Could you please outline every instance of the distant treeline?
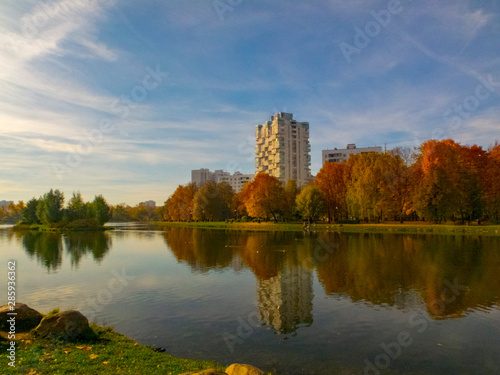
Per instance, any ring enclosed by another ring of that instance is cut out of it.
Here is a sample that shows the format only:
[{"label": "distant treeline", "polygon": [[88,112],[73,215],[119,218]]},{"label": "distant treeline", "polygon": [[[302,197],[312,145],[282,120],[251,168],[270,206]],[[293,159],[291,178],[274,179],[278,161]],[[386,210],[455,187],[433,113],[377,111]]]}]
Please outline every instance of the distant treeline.
[{"label": "distant treeline", "polygon": [[222,221],[232,219],[243,221],[264,219],[278,221],[302,220],[315,221],[321,219],[332,222],[381,222],[387,220],[425,220],[433,222],[452,221],[464,223],[473,221],[488,220],[497,224],[500,220],[500,147],[498,143],[487,151],[478,146],[463,146],[451,140],[429,140],[421,145],[419,149],[397,148],[387,153],[368,153],[351,156],[346,163],[325,163],[313,182],[299,191],[294,182],[289,180],[284,188],[277,178],[261,173],[251,182],[246,184],[240,193],[235,194],[227,183],[208,182],[199,188],[194,184],[180,185],[159,211],[165,221]]}]

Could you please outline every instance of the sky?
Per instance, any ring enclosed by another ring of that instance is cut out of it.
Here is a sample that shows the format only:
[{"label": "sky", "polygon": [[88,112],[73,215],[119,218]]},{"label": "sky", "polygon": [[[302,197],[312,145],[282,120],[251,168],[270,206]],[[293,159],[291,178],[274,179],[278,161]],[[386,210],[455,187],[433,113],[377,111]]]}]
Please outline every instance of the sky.
[{"label": "sky", "polygon": [[488,149],[500,136],[500,3],[495,1],[327,0],[304,1],[286,0],[177,0],[161,1],[105,0],[21,1],[7,0],[0,2],[0,200],[30,200],[53,188],[62,190],[68,199],[74,191],[80,191],[86,201],[101,193],[112,205],[124,202],[131,205],[151,199],[162,205],[178,185],[190,182],[192,169],[208,168],[254,174],[255,125],[265,123],[276,112],[293,113],[296,120],[310,122],[311,171],[314,176],[321,167],[321,150],[355,144],[359,147],[382,146],[390,149],[398,146],[417,147],[427,139],[452,139],[463,144],[476,144]]}]

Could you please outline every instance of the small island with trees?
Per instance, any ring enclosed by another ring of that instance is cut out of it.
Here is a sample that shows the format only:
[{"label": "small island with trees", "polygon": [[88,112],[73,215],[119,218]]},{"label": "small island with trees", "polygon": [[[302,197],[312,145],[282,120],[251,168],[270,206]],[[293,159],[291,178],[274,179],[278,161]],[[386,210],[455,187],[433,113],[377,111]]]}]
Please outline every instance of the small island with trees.
[{"label": "small island with trees", "polygon": [[103,196],[101,195],[96,196],[92,202],[85,202],[79,192],[74,193],[66,208],[64,208],[64,195],[61,191],[52,189],[38,199],[32,198],[25,206],[21,201],[17,206],[21,207],[20,216],[20,222],[13,228],[17,229],[44,230],[85,230],[104,229],[103,225],[111,219],[111,209]]}]

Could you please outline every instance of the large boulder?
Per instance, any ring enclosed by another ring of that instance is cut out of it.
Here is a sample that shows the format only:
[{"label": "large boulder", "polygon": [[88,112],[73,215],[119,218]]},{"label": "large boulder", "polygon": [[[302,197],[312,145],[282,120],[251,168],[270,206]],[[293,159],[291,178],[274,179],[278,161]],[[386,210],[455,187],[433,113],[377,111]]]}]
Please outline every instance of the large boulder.
[{"label": "large boulder", "polygon": [[208,370],[204,370],[197,372],[189,372],[181,374],[182,375],[228,375],[224,372],[220,371],[216,369],[206,369]]},{"label": "large boulder", "polygon": [[[10,327],[10,323],[6,321],[15,316],[15,323],[16,333],[27,332],[34,328],[38,326],[43,317],[39,312],[29,307],[25,304],[21,303],[15,303],[15,310],[11,311],[9,305],[0,306],[0,331],[9,331]],[[18,315],[8,315],[8,313],[12,313],[14,312]]]},{"label": "large boulder", "polygon": [[86,340],[95,338],[96,336],[94,332],[89,326],[88,320],[84,315],[77,311],[73,310],[69,310],[45,317],[34,331],[34,335],[42,337],[50,337],[61,338],[67,340]]},{"label": "large boulder", "polygon": [[229,375],[264,375],[264,372],[257,368],[250,365],[242,364],[233,364],[227,368],[225,372]]}]

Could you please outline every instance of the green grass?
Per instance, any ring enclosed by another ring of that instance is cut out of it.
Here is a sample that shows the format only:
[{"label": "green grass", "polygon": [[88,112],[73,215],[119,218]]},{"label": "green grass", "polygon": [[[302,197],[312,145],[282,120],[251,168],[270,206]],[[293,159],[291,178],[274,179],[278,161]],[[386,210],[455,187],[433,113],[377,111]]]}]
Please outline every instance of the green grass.
[{"label": "green grass", "polygon": [[[383,224],[314,224],[310,226],[310,230],[314,232],[325,231],[351,233],[416,233],[451,234],[481,235],[500,236],[500,225],[489,225],[473,226],[457,225],[435,224],[426,224],[420,223],[407,223],[401,224],[397,223]],[[188,223],[180,222],[156,222],[155,224],[158,228],[165,229],[169,227],[207,228],[214,229],[233,230],[256,231],[302,231],[303,227],[302,223],[273,223],[269,222],[255,223],[247,223],[235,222],[231,223],[221,222],[192,222]]]},{"label": "green grass", "polygon": [[101,225],[97,225],[90,222],[85,223],[80,221],[81,222],[59,223],[55,223],[47,225],[43,224],[18,224],[11,228],[15,231],[30,231],[51,232],[55,232],[80,231],[95,231],[110,230],[114,228],[110,227],[105,227]]},{"label": "green grass", "polygon": [[[7,358],[3,355],[2,374],[22,374],[39,375],[80,374],[103,375],[128,374],[175,375],[190,371],[199,371],[203,369],[216,368],[224,370],[224,368],[212,362],[183,359],[159,352],[149,347],[142,346],[109,328],[104,328],[94,325],[90,325],[98,337],[95,341],[81,342],[66,342],[48,339],[33,338],[30,334],[16,342],[16,369],[6,365]],[[6,342],[0,345],[2,353],[6,353]]]}]

